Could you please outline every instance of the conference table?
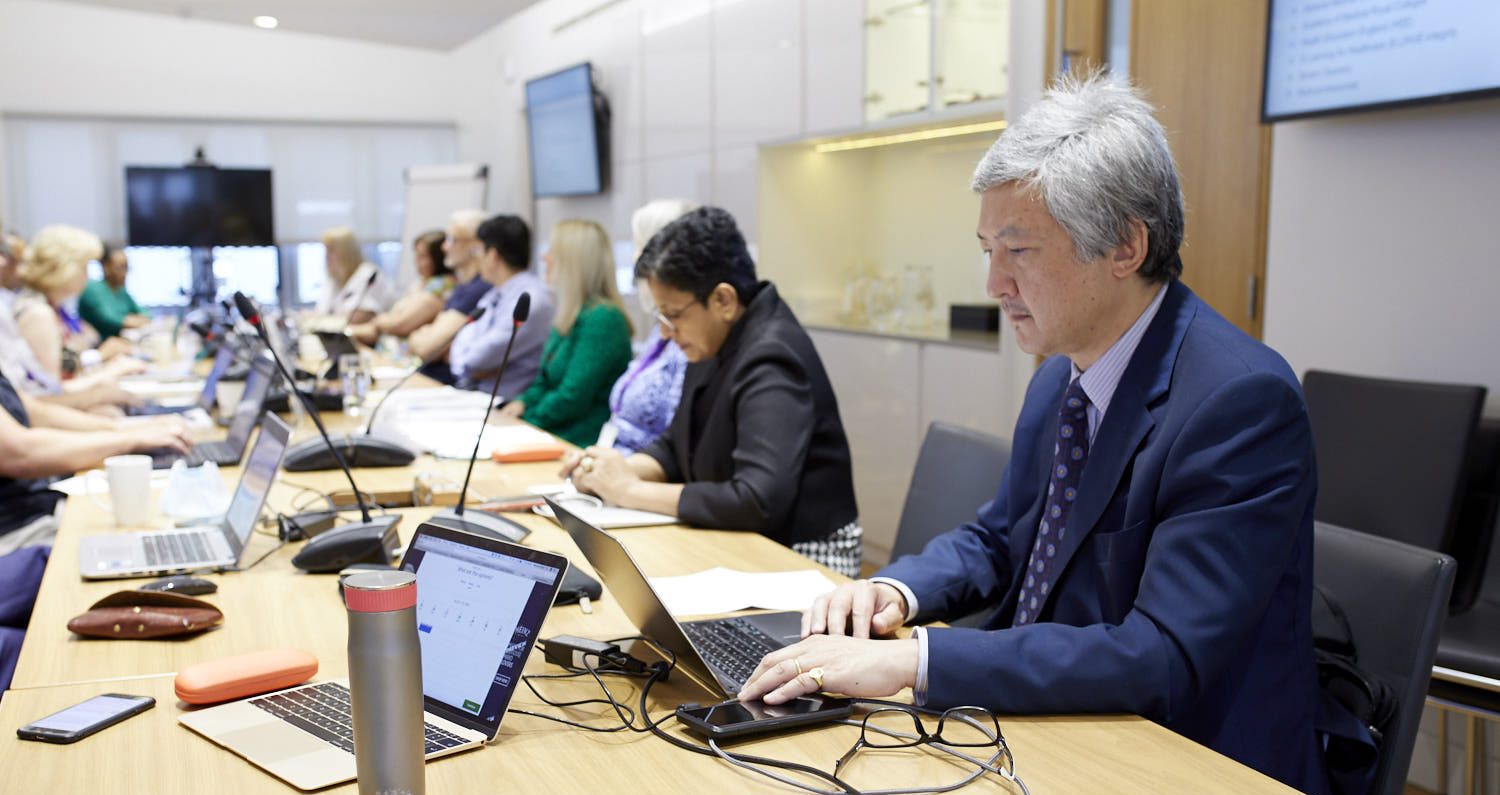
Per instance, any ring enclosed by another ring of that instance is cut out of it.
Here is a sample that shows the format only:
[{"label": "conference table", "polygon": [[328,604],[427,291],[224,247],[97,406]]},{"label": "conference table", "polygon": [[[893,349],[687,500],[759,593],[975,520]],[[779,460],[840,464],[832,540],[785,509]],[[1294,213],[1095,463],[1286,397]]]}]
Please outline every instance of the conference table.
[{"label": "conference table", "polygon": [[[206,575],[220,586],[208,599],[225,613],[222,627],[175,640],[92,640],[74,636],[64,625],[99,599],[143,580],[86,582],[78,574],[78,542],[83,535],[116,532],[111,517],[87,498],[69,499],[10,688],[0,699],[0,791],[68,793],[292,792],[296,790],[177,723],[178,714],[193,708],[175,699],[174,673],[197,662],[269,648],[292,647],[311,652],[321,663],[314,681],[346,676],[346,617],[334,576],[302,573],[289,563],[301,543],[279,546],[272,527],[259,527],[244,562],[267,556],[248,570]],[[681,750],[646,732],[594,733],[513,711],[490,746],[428,763],[428,792],[676,792],[797,791],[719,760]],[[1015,771],[1033,793],[1294,792],[1257,772],[1140,717],[1118,715],[1000,716],[1000,725],[1015,759]],[[820,567],[760,534],[667,526],[613,530],[649,576],[683,575],[721,565],[746,571],[787,571]],[[157,706],[71,746],[20,741],[16,728],[94,695],[114,692],[153,696]],[[863,752],[842,773],[859,790],[950,784],[974,769],[930,748]],[[828,771],[860,735],[857,726],[831,725],[733,745],[731,750],[811,765]],[[637,634],[607,590],[587,613],[578,604],[553,607],[540,637],[568,634],[601,639]],[[354,471],[361,490],[368,492],[411,490],[415,478],[459,483],[467,462],[420,456],[409,466]],[[470,489],[482,496],[510,495],[557,479],[557,462],[506,464],[480,460]],[[269,494],[266,515],[289,510],[305,491],[348,492],[342,472],[283,472]],[[508,514],[533,531],[523,544],[567,555],[573,565],[594,573],[569,537],[549,519],[529,514]],[[653,718],[666,716],[679,703],[718,700],[686,676],[674,675],[649,693]],[[522,685],[510,707],[602,726],[617,722],[608,707],[558,708],[547,706]],[[597,684],[587,677],[536,683],[553,701],[599,697]],[[398,508],[403,544],[437,507]],[[1019,793],[1017,785],[987,773],[964,791]],[[609,677],[616,698],[635,705],[639,682]],[[560,673],[535,650],[524,667],[527,674]],[[334,413],[323,415],[331,430],[355,427],[356,421]],[[668,733],[693,741],[672,718],[661,724]],[[227,466],[221,473],[232,490],[240,468]],[[309,421],[296,428],[298,439],[315,433]],[[353,782],[326,791],[357,792]]]}]

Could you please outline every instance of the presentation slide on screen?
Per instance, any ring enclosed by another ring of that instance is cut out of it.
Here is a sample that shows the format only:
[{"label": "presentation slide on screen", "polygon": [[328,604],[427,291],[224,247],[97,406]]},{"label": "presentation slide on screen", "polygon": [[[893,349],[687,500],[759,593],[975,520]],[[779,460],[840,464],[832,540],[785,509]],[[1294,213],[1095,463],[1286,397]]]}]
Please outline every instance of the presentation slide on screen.
[{"label": "presentation slide on screen", "polygon": [[418,571],[418,622],[425,695],[477,716],[488,695],[495,673],[509,652],[518,623],[535,584],[535,580],[430,550],[426,551]]},{"label": "presentation slide on screen", "polygon": [[1463,93],[1500,87],[1500,3],[1495,0],[1274,0],[1267,59],[1266,112],[1273,117]]}]

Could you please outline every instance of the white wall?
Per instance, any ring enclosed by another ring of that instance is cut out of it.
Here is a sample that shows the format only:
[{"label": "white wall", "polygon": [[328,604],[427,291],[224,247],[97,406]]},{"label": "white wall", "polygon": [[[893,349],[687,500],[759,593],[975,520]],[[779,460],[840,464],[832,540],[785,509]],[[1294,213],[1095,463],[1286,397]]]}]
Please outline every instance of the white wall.
[{"label": "white wall", "polygon": [[[755,240],[757,142],[801,136],[818,129],[856,126],[862,113],[859,76],[862,72],[863,0],[627,0],[580,19],[598,0],[544,0],[453,52],[470,101],[460,120],[460,157],[492,163],[490,210],[520,213],[533,221],[542,240],[553,222],[573,215],[595,218],[615,236],[628,240],[630,212],[651,198],[678,197],[723,206],[734,214],[751,241]],[[527,173],[523,91],[526,80],[586,59],[594,64],[597,85],[608,96],[613,112],[611,189],[598,197],[537,200],[533,216]]]},{"label": "white wall", "polygon": [[1277,124],[1274,132],[1268,242],[1265,341],[1282,353],[1299,373],[1317,367],[1377,376],[1485,384],[1491,390],[1487,413],[1500,414],[1500,249],[1494,241],[1500,218],[1500,99]]}]

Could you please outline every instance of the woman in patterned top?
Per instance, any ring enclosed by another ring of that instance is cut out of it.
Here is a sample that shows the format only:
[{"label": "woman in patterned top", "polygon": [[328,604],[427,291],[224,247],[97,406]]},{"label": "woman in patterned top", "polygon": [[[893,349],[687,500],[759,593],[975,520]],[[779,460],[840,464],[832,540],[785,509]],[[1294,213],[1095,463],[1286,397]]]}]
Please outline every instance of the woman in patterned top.
[{"label": "woman in patterned top", "polygon": [[417,329],[430,323],[438,316],[456,285],[456,278],[445,262],[442,249],[445,233],[439,229],[421,233],[413,242],[414,263],[418,278],[409,292],[395,303],[388,311],[378,314],[370,321],[351,326],[349,332],[355,339],[367,345],[374,345],[384,333],[404,339]]},{"label": "woman in patterned top", "polygon": [[[662,335],[658,324],[652,324],[639,354],[615,384],[610,395],[611,418],[608,424],[615,434],[614,448],[627,455],[639,451],[664,432],[671,423],[681,396],[683,378],[687,362],[680,348]],[[638,209],[631,218],[635,250],[640,253],[661,228],[694,209],[697,205],[681,200],[656,200]],[[648,315],[655,313],[646,284],[642,281],[637,283],[637,293]]]}]

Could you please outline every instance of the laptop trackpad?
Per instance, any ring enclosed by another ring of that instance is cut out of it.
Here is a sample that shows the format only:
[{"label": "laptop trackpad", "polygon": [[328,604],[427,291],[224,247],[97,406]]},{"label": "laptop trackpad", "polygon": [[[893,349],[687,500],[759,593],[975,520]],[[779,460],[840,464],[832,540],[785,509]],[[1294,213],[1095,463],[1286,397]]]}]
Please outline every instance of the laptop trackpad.
[{"label": "laptop trackpad", "polygon": [[747,617],[751,623],[772,638],[780,641],[782,645],[791,645],[801,640],[801,613],[795,612],[756,613]]},{"label": "laptop trackpad", "polygon": [[326,742],[284,724],[270,723],[225,733],[216,737],[216,741],[240,754],[263,764],[272,764],[308,754],[322,751],[331,748]]}]

